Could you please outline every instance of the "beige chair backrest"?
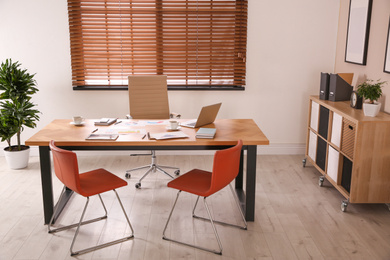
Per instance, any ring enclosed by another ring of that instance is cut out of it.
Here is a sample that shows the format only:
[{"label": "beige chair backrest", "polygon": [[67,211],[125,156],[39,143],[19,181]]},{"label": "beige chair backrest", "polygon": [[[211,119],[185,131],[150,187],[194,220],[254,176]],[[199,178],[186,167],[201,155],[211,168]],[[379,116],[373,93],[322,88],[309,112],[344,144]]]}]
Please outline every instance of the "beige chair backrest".
[{"label": "beige chair backrest", "polygon": [[167,85],[167,75],[135,75],[128,77],[128,83],[130,111],[130,116],[134,119],[169,119],[169,107]]}]

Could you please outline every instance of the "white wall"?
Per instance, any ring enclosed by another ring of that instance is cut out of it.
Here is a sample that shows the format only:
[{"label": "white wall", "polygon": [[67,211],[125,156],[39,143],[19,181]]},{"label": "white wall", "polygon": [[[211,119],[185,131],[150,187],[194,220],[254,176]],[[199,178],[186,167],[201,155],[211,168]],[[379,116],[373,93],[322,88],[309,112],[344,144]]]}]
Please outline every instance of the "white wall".
[{"label": "white wall", "polygon": [[[340,0],[276,0],[272,1],[258,0],[249,0],[248,19],[247,84],[245,91],[169,91],[171,110],[182,114],[184,118],[195,118],[202,105],[223,101],[218,118],[253,118],[270,140],[270,147],[262,151],[268,153],[304,153],[304,148],[307,124],[308,96],[312,94],[318,94],[320,71],[334,72],[339,5]],[[0,0],[0,61],[10,58],[21,62],[23,67],[36,74],[39,91],[33,99],[42,113],[37,129],[26,129],[21,137],[25,140],[56,118],[69,118],[73,115],[80,114],[87,118],[120,117],[128,113],[127,91],[72,91],[71,79],[70,50],[66,0]]]},{"label": "white wall", "polygon": [[373,3],[372,9],[367,57],[367,64],[364,66],[345,62],[345,50],[348,26],[349,8],[349,1],[342,1],[340,7],[340,14],[336,54],[335,71],[340,72],[354,73],[354,88],[366,79],[379,80],[389,82],[382,88],[383,94],[381,99],[378,101],[382,103],[381,111],[382,110],[390,114],[390,74],[383,72],[388,31],[390,11],[390,0],[375,0]]}]

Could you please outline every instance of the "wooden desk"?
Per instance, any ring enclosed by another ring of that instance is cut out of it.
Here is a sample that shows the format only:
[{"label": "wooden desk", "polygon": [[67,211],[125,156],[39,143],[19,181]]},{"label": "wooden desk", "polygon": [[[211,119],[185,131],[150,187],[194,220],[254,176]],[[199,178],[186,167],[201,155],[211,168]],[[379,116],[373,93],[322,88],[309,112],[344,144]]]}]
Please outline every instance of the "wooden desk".
[{"label": "wooden desk", "polygon": [[[269,141],[252,119],[222,119],[203,127],[213,127],[217,129],[216,135],[214,139],[196,139],[195,136],[197,129],[183,127],[180,129],[190,137],[185,139],[155,140],[142,139],[143,134],[136,134],[120,135],[116,141],[110,141],[84,140],[95,128],[103,129],[108,127],[104,126],[97,127],[93,125],[94,120],[86,120],[85,125],[78,127],[70,124],[70,120],[62,119],[58,119],[53,121],[25,142],[29,146],[39,146],[39,150],[43,199],[44,215],[45,225],[49,222],[53,212],[53,195],[50,154],[49,144],[50,140],[55,140],[57,145],[64,149],[71,150],[180,150],[216,150],[223,149],[235,145],[238,138],[243,140],[243,156],[245,150],[247,154],[246,167],[246,188],[243,189],[244,160],[242,156],[240,167],[240,172],[235,181],[235,188],[241,203],[241,207],[247,220],[254,221],[255,198],[256,170],[256,163],[257,145],[268,145]],[[145,125],[131,128],[139,128],[154,133],[166,131],[165,125]],[[72,192],[69,189],[68,198],[60,202],[60,207],[64,207]]]}]

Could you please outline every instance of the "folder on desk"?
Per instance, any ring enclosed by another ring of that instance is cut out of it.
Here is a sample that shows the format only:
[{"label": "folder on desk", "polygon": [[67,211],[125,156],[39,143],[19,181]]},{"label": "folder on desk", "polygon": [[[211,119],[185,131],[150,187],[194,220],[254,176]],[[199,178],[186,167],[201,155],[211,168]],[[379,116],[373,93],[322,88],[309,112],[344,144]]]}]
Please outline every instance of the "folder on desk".
[{"label": "folder on desk", "polygon": [[94,124],[98,126],[107,126],[112,124],[116,122],[117,120],[117,118],[101,118],[101,119],[97,121],[96,120]]}]

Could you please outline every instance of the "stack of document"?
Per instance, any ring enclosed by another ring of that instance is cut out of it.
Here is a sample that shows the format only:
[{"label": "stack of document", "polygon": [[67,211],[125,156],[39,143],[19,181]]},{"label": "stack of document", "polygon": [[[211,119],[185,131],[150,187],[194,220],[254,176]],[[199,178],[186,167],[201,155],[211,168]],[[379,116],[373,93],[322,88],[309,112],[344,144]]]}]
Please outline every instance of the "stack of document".
[{"label": "stack of document", "polygon": [[180,131],[176,131],[178,132],[167,132],[157,133],[149,134],[148,132],[148,138],[151,139],[161,140],[166,139],[184,138],[188,138],[189,136],[186,134]]},{"label": "stack of document", "polygon": [[113,141],[117,139],[119,135],[117,134],[95,134],[93,133],[86,137],[86,140],[102,140]]},{"label": "stack of document", "polygon": [[196,138],[210,138],[210,139],[214,138],[214,137],[216,133],[216,129],[214,128],[199,128],[199,129],[196,134]]},{"label": "stack of document", "polygon": [[93,124],[103,126],[107,126],[112,124],[116,122],[118,120],[115,118],[102,118],[99,120],[94,122],[96,123]]}]

